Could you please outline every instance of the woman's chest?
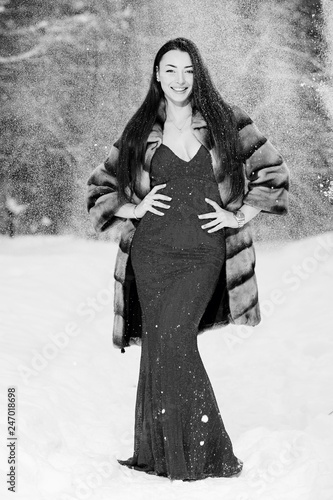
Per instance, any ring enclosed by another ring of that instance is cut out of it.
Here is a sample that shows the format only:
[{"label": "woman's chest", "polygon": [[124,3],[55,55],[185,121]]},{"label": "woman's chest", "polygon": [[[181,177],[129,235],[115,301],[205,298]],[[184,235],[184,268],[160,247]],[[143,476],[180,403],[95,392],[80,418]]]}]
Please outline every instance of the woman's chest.
[{"label": "woman's chest", "polygon": [[188,129],[184,130],[178,129],[172,124],[165,125],[163,132],[163,136],[162,140],[163,144],[170,148],[179,158],[187,162],[194,158],[196,154],[200,148],[201,144],[198,140],[193,134],[192,129]]},{"label": "woman's chest", "polygon": [[188,162],[182,159],[168,146],[163,143],[156,150],[151,162],[150,169],[150,174],[151,188],[157,184],[161,184],[172,181],[188,184],[193,181],[197,182],[200,180],[212,183],[216,186],[216,181],[212,165],[211,155],[204,146],[200,145],[192,158]]}]

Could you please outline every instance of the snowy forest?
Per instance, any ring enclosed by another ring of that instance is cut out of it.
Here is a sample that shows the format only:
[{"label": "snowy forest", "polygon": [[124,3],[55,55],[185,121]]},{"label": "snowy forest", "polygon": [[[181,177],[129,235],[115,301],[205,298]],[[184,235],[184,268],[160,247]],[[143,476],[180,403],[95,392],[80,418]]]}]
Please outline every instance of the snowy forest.
[{"label": "snowy forest", "polygon": [[161,44],[174,36],[184,36],[193,40],[201,51],[217,87],[226,100],[242,106],[283,154],[291,171],[291,189],[290,212],[286,217],[279,218],[260,215],[253,224],[256,239],[294,239],[316,234],[332,229],[333,198],[332,150],[333,139],[332,120],[333,111],[332,82],[333,21],[331,0],[229,0],[222,2],[211,0],[192,0],[188,2],[147,0],[0,0],[1,142],[0,191],[0,233],[13,235],[36,234],[71,234],[87,237],[95,237],[85,207],[86,181],[92,169],[105,158],[111,145],[118,137],[127,121],[141,102],[147,90],[154,55]]}]

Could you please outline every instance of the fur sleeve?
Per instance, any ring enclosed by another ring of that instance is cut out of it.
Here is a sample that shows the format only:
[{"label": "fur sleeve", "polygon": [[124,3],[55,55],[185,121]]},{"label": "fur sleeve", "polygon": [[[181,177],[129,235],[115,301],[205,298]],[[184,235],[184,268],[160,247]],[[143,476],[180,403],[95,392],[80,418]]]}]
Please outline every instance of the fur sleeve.
[{"label": "fur sleeve", "polygon": [[287,214],[288,208],[289,171],[283,158],[271,143],[259,130],[248,115],[238,107],[233,108],[237,121],[240,139],[241,157],[245,165],[245,172],[247,180],[247,191],[243,201],[244,203],[260,209],[264,212],[276,214]]},{"label": "fur sleeve", "polygon": [[120,202],[118,195],[118,183],[116,177],[116,168],[119,152],[115,144],[112,148],[109,155],[105,162],[99,165],[91,174],[87,182],[88,187],[86,200],[87,204],[87,208],[94,228],[97,232],[102,232],[114,225],[125,220],[114,215],[117,211],[125,202]]}]

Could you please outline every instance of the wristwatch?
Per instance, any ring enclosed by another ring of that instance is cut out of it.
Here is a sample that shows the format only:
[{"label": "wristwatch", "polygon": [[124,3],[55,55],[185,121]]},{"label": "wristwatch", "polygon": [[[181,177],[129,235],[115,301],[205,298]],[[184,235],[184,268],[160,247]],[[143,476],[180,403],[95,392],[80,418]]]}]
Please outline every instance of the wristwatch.
[{"label": "wristwatch", "polygon": [[238,224],[238,228],[240,228],[244,226],[245,222],[245,217],[244,213],[240,210],[238,210],[233,214],[236,219]]}]

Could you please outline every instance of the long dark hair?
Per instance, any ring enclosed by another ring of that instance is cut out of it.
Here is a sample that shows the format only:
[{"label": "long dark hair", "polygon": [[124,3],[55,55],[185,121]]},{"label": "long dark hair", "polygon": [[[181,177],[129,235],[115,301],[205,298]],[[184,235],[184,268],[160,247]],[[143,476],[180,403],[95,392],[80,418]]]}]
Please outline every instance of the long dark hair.
[{"label": "long dark hair", "polygon": [[176,38],[165,43],[156,54],[148,92],[142,104],[127,124],[119,141],[119,158],[117,168],[117,175],[120,197],[129,202],[131,195],[125,193],[125,188],[129,187],[132,195],[137,173],[144,162],[147,139],[157,118],[158,109],[161,99],[165,96],[160,84],[156,78],[156,70],[164,54],[171,50],[179,50],[189,54],[193,67],[193,85],[191,99],[193,113],[198,111],[206,121],[212,145],[216,148],[217,155],[222,159],[223,171],[223,179],[218,179],[218,183],[226,179],[228,186],[228,201],[237,198],[243,188],[243,184],[238,157],[238,136],[237,127],[234,115],[229,105],[224,101],[214,85],[197,47],[192,41],[184,38]]}]

